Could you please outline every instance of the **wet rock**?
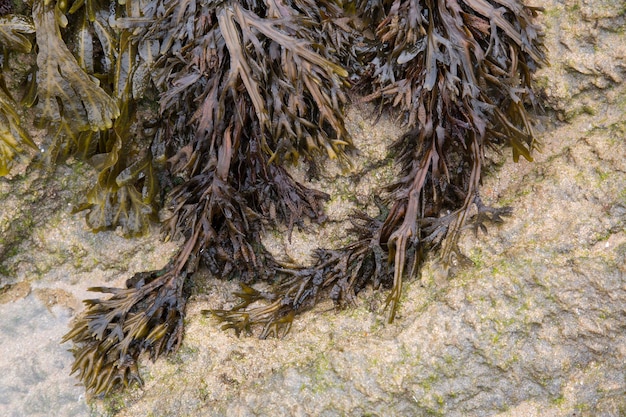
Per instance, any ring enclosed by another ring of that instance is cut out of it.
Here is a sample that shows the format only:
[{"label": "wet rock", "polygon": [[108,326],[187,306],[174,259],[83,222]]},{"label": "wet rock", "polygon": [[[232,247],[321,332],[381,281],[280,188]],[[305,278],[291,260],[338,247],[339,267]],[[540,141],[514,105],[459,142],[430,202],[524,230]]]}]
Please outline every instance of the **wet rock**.
[{"label": "wet rock", "polygon": [[15,284],[8,284],[0,288],[0,304],[5,304],[9,303],[14,302],[23,298],[30,294],[31,290],[31,286],[26,282],[19,282]]},{"label": "wet rock", "polygon": [[[532,3],[546,7],[542,18],[551,65],[536,76],[546,107],[541,134],[542,150],[532,163],[511,164],[509,155],[488,155],[498,163],[484,181],[482,191],[486,204],[514,207],[513,215],[502,224],[476,236],[469,229],[460,244],[472,265],[458,267],[453,277],[444,279],[436,259],[429,259],[418,277],[408,280],[396,321],[388,326],[381,310],[387,293],[368,289],[359,295],[356,306],[339,311],[326,302],[296,320],[290,333],[282,340],[260,340],[220,330],[217,322],[200,314],[200,310],[232,304],[237,283],[205,278],[194,283],[194,296],[189,303],[185,339],[179,353],[155,363],[142,362],[145,386],[85,405],[82,389],[68,376],[72,356],[55,342],[66,331],[75,300],[88,299],[87,286],[121,284],[134,272],[162,267],[177,245],[161,246],[156,230],[151,237],[130,241],[111,233],[91,234],[80,215],[71,215],[68,204],[86,172],[75,166],[65,167],[44,187],[29,175],[0,184],[1,205],[0,228],[8,238],[0,242],[1,282],[34,289],[0,306],[3,359],[0,363],[0,373],[11,376],[0,381],[0,415],[43,415],[36,405],[46,396],[66,415],[91,415],[154,416],[257,416],[416,415],[525,417],[626,416],[626,152],[625,19],[622,0],[547,0]],[[356,205],[370,210],[375,181],[334,181],[343,173],[337,168],[315,186],[336,195],[329,205],[336,219],[327,227],[312,232],[335,243],[345,237],[345,214]],[[364,142],[379,138],[363,151],[365,159],[384,160],[384,144],[394,137],[393,122],[373,126],[366,110],[351,118],[351,129]],[[305,257],[310,246],[330,244],[295,234],[292,257]],[[291,246],[278,232],[268,240],[278,253]],[[371,168],[372,176],[387,181],[394,169],[384,165]],[[51,201],[44,216],[28,207]],[[67,296],[66,302],[45,301],[60,294]]]}]

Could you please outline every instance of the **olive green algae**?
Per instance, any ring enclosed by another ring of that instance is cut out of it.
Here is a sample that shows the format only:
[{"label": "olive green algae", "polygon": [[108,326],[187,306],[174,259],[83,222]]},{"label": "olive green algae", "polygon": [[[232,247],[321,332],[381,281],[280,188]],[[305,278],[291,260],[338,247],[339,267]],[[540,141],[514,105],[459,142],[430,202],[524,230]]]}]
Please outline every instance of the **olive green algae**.
[{"label": "olive green algae", "polygon": [[[512,164],[510,155],[487,155],[498,163],[483,182],[482,195],[487,205],[513,205],[514,212],[502,225],[489,227],[488,235],[468,230],[459,244],[470,262],[460,262],[446,277],[435,259],[429,259],[418,277],[407,280],[395,323],[385,325],[385,291],[366,290],[357,296],[356,305],[338,312],[329,301],[298,317],[285,339],[260,340],[220,330],[218,322],[201,314],[201,310],[223,308],[235,302],[236,282],[222,282],[207,275],[195,277],[187,310],[185,339],[180,350],[167,359],[141,362],[145,386],[86,404],[84,390],[70,374],[71,354],[58,342],[81,307],[80,300],[95,296],[85,290],[94,285],[119,286],[136,271],[161,268],[176,250],[176,243],[161,243],[156,229],[147,237],[128,241],[115,232],[90,233],[82,214],[70,214],[92,171],[75,162],[46,174],[30,168],[10,179],[0,179],[0,268],[1,296],[0,415],[47,416],[46,403],[62,415],[125,416],[373,416],[626,416],[626,86],[626,25],[623,1],[533,1],[547,10],[542,18],[551,65],[536,76],[547,107],[540,136],[543,148],[532,163]],[[338,246],[346,236],[347,214],[356,207],[375,214],[376,182],[386,183],[396,172],[386,161],[386,146],[398,134],[398,123],[386,116],[374,126],[370,107],[358,106],[350,116],[350,130],[361,153],[352,167],[328,166],[329,170],[311,185],[333,195],[328,205],[329,225],[294,232],[291,244],[281,231],[270,232],[265,242],[271,251],[304,262],[313,246]],[[307,175],[301,166],[293,174],[303,180]]]}]

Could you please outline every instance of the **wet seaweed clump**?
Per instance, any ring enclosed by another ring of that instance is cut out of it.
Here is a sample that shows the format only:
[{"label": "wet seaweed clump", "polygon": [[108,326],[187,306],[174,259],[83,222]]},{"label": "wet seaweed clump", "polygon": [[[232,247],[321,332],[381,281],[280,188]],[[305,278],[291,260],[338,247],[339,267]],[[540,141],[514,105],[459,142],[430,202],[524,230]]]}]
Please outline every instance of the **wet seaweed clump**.
[{"label": "wet seaweed clump", "polygon": [[[537,145],[528,108],[538,106],[532,88],[532,73],[546,62],[539,29],[531,21],[539,9],[525,6],[518,1],[364,1],[355,3],[362,20],[369,23],[376,36],[371,48],[363,50],[354,88],[368,100],[396,110],[407,131],[390,146],[402,171],[397,180],[386,187],[386,203],[380,220],[361,214],[354,215],[352,235],[358,237],[358,241],[339,249],[318,249],[312,266],[279,270],[284,277],[273,293],[261,293],[245,287],[238,295],[242,300],[235,308],[211,312],[224,322],[224,327],[247,332],[254,324],[262,327],[261,337],[287,332],[294,313],[306,310],[325,297],[333,299],[338,305],[349,304],[366,284],[391,288],[386,301],[389,322],[393,321],[397,310],[407,266],[411,277],[416,273],[425,250],[435,249],[444,267],[463,261],[464,256],[458,251],[457,244],[461,231],[466,224],[473,223],[476,229],[486,230],[485,222],[500,222],[512,209],[487,207],[480,198],[479,190],[486,148],[511,147],[515,163],[521,156],[530,161]],[[260,300],[267,302],[262,306],[252,305]]]},{"label": "wet seaweed clump", "polygon": [[[480,202],[479,190],[486,148],[512,147],[514,160],[530,158],[536,143],[528,108],[537,105],[532,89],[532,73],[545,62],[539,29],[531,20],[538,10],[515,0],[361,0],[353,1],[267,0],[215,1],[191,0],[32,0],[17,11],[0,12],[0,175],[9,175],[14,159],[31,149],[47,148],[41,159],[50,164],[72,156],[89,162],[99,172],[90,191],[78,206],[93,230],[120,228],[128,237],[145,233],[163,206],[168,214],[162,223],[166,237],[185,239],[177,256],[162,270],[136,273],[123,288],[91,288],[105,297],[85,301],[86,310],[63,340],[74,342],[74,371],[94,395],[141,380],[136,364],[144,351],[153,359],[177,349],[181,342],[189,279],[203,266],[216,276],[241,280],[240,303],[231,309],[210,312],[239,334],[260,326],[260,337],[285,335],[295,315],[328,297],[340,305],[352,303],[359,291],[368,285],[391,288],[387,301],[389,322],[394,318],[408,265],[413,275],[425,250],[437,247],[444,264],[452,263],[461,229],[468,222],[500,221],[509,209],[491,209]],[[394,112],[403,122],[406,133],[390,146],[402,173],[387,188],[378,219],[356,212],[350,232],[357,240],[345,247],[318,249],[312,265],[281,264],[260,244],[264,230],[280,226],[305,228],[306,221],[324,222],[323,204],[329,196],[295,181],[284,166],[303,160],[313,175],[321,169],[319,161],[328,157],[348,164],[352,142],[343,122],[349,96],[360,96]],[[26,121],[48,130],[48,142],[35,145],[23,125]],[[272,291],[261,292],[251,286],[258,281],[270,282]]]}]

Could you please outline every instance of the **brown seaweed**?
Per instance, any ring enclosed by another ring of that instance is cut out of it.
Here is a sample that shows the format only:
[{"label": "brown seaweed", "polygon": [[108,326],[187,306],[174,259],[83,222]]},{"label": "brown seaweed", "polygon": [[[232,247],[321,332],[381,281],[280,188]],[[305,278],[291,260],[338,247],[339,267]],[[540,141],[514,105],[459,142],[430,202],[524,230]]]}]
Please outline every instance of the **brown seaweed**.
[{"label": "brown seaweed", "polygon": [[[363,286],[363,280],[377,286],[381,283],[392,287],[387,299],[388,322],[394,321],[407,265],[411,267],[410,276],[415,274],[424,250],[440,246],[439,255],[444,265],[450,265],[459,254],[457,243],[461,230],[469,220],[482,230],[486,221],[500,222],[511,210],[507,207],[497,209],[485,206],[480,199],[479,190],[486,148],[505,145],[512,148],[515,163],[522,156],[530,161],[536,142],[526,106],[536,105],[531,84],[531,73],[545,62],[539,29],[531,21],[537,9],[525,7],[518,1],[397,1],[361,1],[356,8],[363,10],[363,19],[375,23],[378,47],[366,53],[356,89],[367,94],[365,98],[400,110],[409,131],[391,146],[402,171],[397,181],[387,187],[388,214],[380,225],[368,227],[359,243],[337,250],[317,250],[315,265],[290,271],[273,293],[260,295],[247,290],[239,294],[243,302],[229,311],[218,310],[213,312],[229,328],[234,328],[239,332],[256,324],[262,325],[261,336],[265,336],[286,318],[313,305],[322,297],[330,297],[337,301],[350,300]],[[245,308],[260,297],[271,303],[269,307]],[[393,273],[380,263],[382,253],[386,256]],[[362,269],[367,262],[376,266]]]},{"label": "brown seaweed", "polygon": [[107,300],[86,300],[87,311],[74,325],[72,330],[64,336],[63,341],[73,340],[75,344],[73,351],[75,361],[72,369],[94,394],[105,393],[119,384],[126,386],[133,382],[142,383],[137,368],[137,360],[140,352],[149,352],[152,359],[176,349],[180,343],[182,338],[184,311],[186,298],[183,294],[184,275],[172,272],[156,271],[145,273],[138,273],[128,280],[126,289],[97,287],[90,290],[113,295]]},{"label": "brown seaweed", "polygon": [[[86,211],[87,224],[95,230],[120,228],[128,237],[146,232],[163,202],[169,214],[162,224],[166,236],[185,238],[179,253],[163,270],[136,273],[123,288],[91,288],[109,297],[85,301],[86,310],[63,340],[73,342],[74,371],[95,395],[141,380],[136,363],[144,351],[152,358],[176,350],[182,340],[188,278],[204,265],[215,276],[241,280],[240,303],[233,308],[213,311],[225,327],[249,334],[258,325],[261,337],[285,335],[295,315],[330,297],[338,305],[353,304],[357,293],[367,286],[391,288],[387,300],[389,322],[395,317],[405,275],[414,275],[425,251],[436,247],[445,265],[454,262],[459,234],[469,221],[482,230],[486,221],[500,221],[510,210],[485,207],[478,194],[487,148],[511,147],[515,162],[521,156],[530,161],[536,144],[529,108],[535,106],[531,74],[545,62],[539,28],[531,21],[538,9],[524,6],[519,0],[358,0],[353,2],[296,0],[125,0],[37,0],[18,9],[32,15],[0,15],[0,56],[4,68],[0,80],[0,175],[8,174],[14,157],[33,144],[21,126],[21,113],[30,111],[50,134],[43,160],[57,164],[71,155],[91,163],[98,173],[92,188],[77,209]],[[305,220],[324,222],[323,205],[328,195],[295,182],[283,165],[304,160],[315,174],[320,157],[348,163],[352,142],[344,124],[344,111],[350,94],[359,94],[385,108],[394,108],[407,131],[390,146],[402,173],[387,188],[379,219],[356,212],[350,233],[357,240],[341,248],[317,249],[312,266],[277,262],[260,243],[265,229],[280,226],[305,228]],[[28,55],[35,64],[7,87],[4,76],[7,62]],[[271,281],[273,289],[261,292],[251,286],[259,280]]]},{"label": "brown seaweed", "polygon": [[[115,294],[110,300],[89,300],[87,311],[66,337],[77,345],[75,370],[92,392],[105,392],[119,383],[126,384],[138,378],[135,362],[142,351],[149,350],[156,356],[178,346],[182,327],[172,324],[155,333],[151,330],[162,323],[153,318],[142,319],[147,328],[125,325],[135,322],[137,313],[153,310],[163,290],[172,296],[173,311],[182,311],[184,295],[169,288],[182,288],[185,276],[194,273],[202,262],[214,275],[239,278],[242,282],[273,278],[278,264],[259,243],[264,228],[282,223],[291,231],[294,226],[304,227],[305,216],[316,222],[324,221],[322,204],[328,196],[296,183],[278,162],[297,161],[302,155],[312,166],[321,154],[343,160],[351,142],[342,121],[347,72],[323,46],[324,35],[339,33],[337,27],[324,33],[317,30],[318,23],[333,21],[330,17],[320,16],[317,2],[298,2],[298,9],[290,3],[223,2],[196,9],[195,3],[163,2],[163,8],[147,9],[146,19],[153,19],[158,23],[142,30],[142,42],[159,42],[160,46],[150,77],[155,86],[161,90],[159,116],[162,121],[156,138],[173,151],[168,161],[168,171],[181,184],[173,187],[168,196],[171,215],[163,224],[169,236],[184,236],[185,242],[178,256],[151,284],[119,290],[104,289]],[[108,377],[101,381],[96,363],[106,363]],[[351,35],[333,36],[329,45],[342,43]],[[166,349],[153,349],[162,340],[167,340]],[[185,23],[191,19],[196,22],[192,32]]]},{"label": "brown seaweed", "polygon": [[[535,9],[525,7],[517,1],[421,1],[417,2],[397,0],[393,2],[385,19],[378,25],[377,36],[389,47],[370,79],[379,86],[368,98],[379,98],[405,112],[412,130],[394,144],[402,170],[400,179],[389,187],[390,213],[382,228],[380,245],[387,247],[395,266],[393,291],[390,299],[392,320],[399,297],[406,259],[406,246],[427,243],[442,244],[441,256],[444,263],[449,264],[454,253],[461,229],[468,219],[472,205],[477,201],[486,147],[504,143],[512,147],[515,162],[522,154],[527,160],[536,143],[525,105],[534,103],[530,73],[545,61],[537,28],[531,21]],[[450,212],[443,222],[439,215]],[[484,213],[484,206],[477,206]]]},{"label": "brown seaweed", "polygon": [[[233,329],[238,333],[252,333],[253,325],[260,325],[262,329],[259,337],[264,338],[269,336],[282,337],[288,332],[295,314],[311,308],[323,297],[329,297],[338,305],[344,306],[354,304],[356,294],[367,285],[378,286],[389,283],[393,276],[393,269],[379,243],[379,234],[382,224],[380,220],[371,218],[363,213],[355,213],[349,233],[357,237],[356,241],[342,248],[336,249],[317,249],[314,254],[315,263],[308,267],[299,267],[292,265],[281,265],[275,272],[284,277],[272,292],[260,292],[244,284],[241,292],[235,293],[242,301],[230,310],[205,310],[204,314],[212,314],[224,323],[222,329]],[[248,307],[258,301],[266,301],[267,305]]]}]

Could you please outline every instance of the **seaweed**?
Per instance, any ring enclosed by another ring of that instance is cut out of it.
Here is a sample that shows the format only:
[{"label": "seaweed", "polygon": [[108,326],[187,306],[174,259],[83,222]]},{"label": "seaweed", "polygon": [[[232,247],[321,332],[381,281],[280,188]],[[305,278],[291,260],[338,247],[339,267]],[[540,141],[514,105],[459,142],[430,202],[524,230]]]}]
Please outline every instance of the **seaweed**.
[{"label": "seaweed", "polygon": [[[412,130],[394,144],[402,170],[401,179],[388,187],[391,209],[381,231],[381,245],[387,247],[395,265],[393,291],[390,300],[390,322],[397,306],[406,259],[406,248],[410,245],[432,244],[441,245],[441,257],[445,265],[451,263],[453,254],[458,254],[457,240],[475,202],[481,216],[486,210],[478,199],[485,149],[503,143],[512,147],[515,162],[521,155],[531,161],[530,153],[536,145],[532,128],[525,105],[535,103],[531,87],[531,72],[545,62],[538,29],[531,21],[537,9],[526,7],[517,1],[407,1],[395,0],[386,17],[377,27],[377,36],[388,46],[370,78],[377,87],[368,99],[379,98],[390,105],[400,107],[405,113]],[[440,213],[451,213],[440,219]],[[494,214],[506,213],[506,208]]]},{"label": "seaweed", "polygon": [[[56,164],[71,156],[90,162],[97,172],[93,186],[75,211],[86,211],[86,223],[95,231],[119,228],[127,237],[146,233],[164,205],[162,225],[165,238],[184,240],[179,252],[163,270],[136,273],[123,288],[90,288],[104,297],[85,300],[86,309],[62,340],[72,342],[75,359],[73,370],[94,395],[140,381],[137,362],[144,351],[153,359],[176,350],[182,341],[188,280],[203,266],[217,277],[240,280],[239,305],[210,312],[239,335],[260,327],[260,338],[287,334],[295,316],[327,297],[341,307],[355,302],[357,293],[367,286],[390,288],[386,302],[389,322],[394,320],[406,275],[415,275],[425,252],[437,247],[444,266],[463,259],[456,242],[468,222],[485,231],[484,222],[499,222],[511,209],[485,207],[478,194],[487,148],[511,147],[515,163],[522,157],[530,161],[537,145],[529,109],[537,105],[532,88],[532,73],[545,62],[540,29],[531,21],[538,10],[513,0],[357,0],[353,2],[297,0],[124,0],[35,0],[25,7],[33,16],[0,14],[0,39],[3,76],[0,80],[0,176],[8,173],[15,155],[34,145],[21,125],[25,113],[49,132],[43,161]],[[407,132],[390,145],[401,175],[386,187],[378,218],[355,212],[349,234],[357,239],[342,248],[318,248],[311,266],[276,260],[260,243],[267,228],[306,229],[307,221],[323,223],[326,194],[296,182],[284,166],[305,161],[312,176],[319,172],[322,158],[349,165],[353,144],[344,122],[344,111],[353,95],[394,111]],[[20,75],[6,65],[20,56],[30,56],[35,63]],[[271,288],[263,292],[252,286],[259,281],[270,282]],[[12,77],[10,89],[4,81],[4,73]]]},{"label": "seaweed", "polygon": [[[280,271],[284,276],[274,291],[262,294],[245,289],[238,295],[243,301],[230,311],[218,310],[211,312],[228,327],[240,332],[260,324],[262,337],[275,332],[277,326],[287,330],[286,319],[309,308],[326,296],[336,301],[349,300],[367,283],[392,287],[386,301],[389,322],[394,321],[408,265],[410,277],[415,274],[426,250],[440,247],[438,255],[444,268],[465,260],[457,245],[461,231],[469,220],[477,229],[486,230],[485,222],[499,222],[512,211],[510,207],[492,208],[482,204],[479,192],[486,148],[512,147],[515,163],[521,156],[532,162],[531,153],[537,146],[527,106],[536,106],[530,75],[541,65],[546,64],[539,28],[531,22],[538,9],[524,6],[517,1],[365,1],[357,2],[356,8],[363,11],[362,19],[375,25],[376,47],[361,49],[362,59],[356,90],[365,94],[365,100],[378,102],[383,106],[397,108],[407,130],[391,147],[402,170],[397,181],[386,187],[387,216],[378,223],[361,215],[360,238],[359,242],[337,250],[317,250],[315,265]],[[266,300],[270,306],[249,306],[257,300]],[[380,263],[386,257],[387,265]]]},{"label": "seaweed", "polygon": [[17,15],[11,15],[7,13],[0,13],[0,44],[3,49],[10,49],[24,53],[29,53],[33,47],[30,39],[25,35],[34,33],[35,29],[32,20],[25,16]]},{"label": "seaweed", "polygon": [[[234,329],[237,334],[243,333],[252,334],[252,326],[261,326],[260,338],[284,336],[289,330],[295,314],[311,308],[322,298],[327,297],[340,306],[355,304],[355,295],[367,285],[372,285],[376,288],[382,284],[388,283],[393,276],[393,266],[386,260],[386,254],[379,244],[382,222],[363,213],[355,213],[352,220],[353,226],[349,231],[350,235],[358,237],[356,241],[339,249],[317,249],[314,254],[315,263],[307,267],[285,264],[281,264],[276,270],[276,274],[284,276],[273,290],[268,292],[260,292],[242,283],[242,291],[234,294],[241,299],[240,303],[228,310],[203,310],[203,314],[216,316],[223,323],[222,329]],[[266,302],[258,306],[257,301]]]},{"label": "seaweed", "polygon": [[[22,128],[17,106],[8,89],[2,73],[0,73],[0,177],[9,174],[14,159],[17,155],[25,152],[25,145],[37,149],[26,131]],[[11,51],[29,53],[33,47],[27,35],[34,33],[35,29],[31,20],[24,16],[7,14],[10,10],[9,5],[3,5],[0,14],[0,55],[2,66],[6,65],[5,56]]]},{"label": "seaweed", "polygon": [[1,85],[0,87],[0,177],[9,173],[16,155],[24,152],[25,145],[36,149],[36,146],[26,131],[20,125],[20,121],[19,116],[15,110],[16,106],[14,102]]},{"label": "seaweed", "polygon": [[[100,133],[105,137],[103,141],[107,147],[106,152],[95,155],[92,159],[93,164],[99,171],[97,182],[91,190],[87,193],[85,202],[76,208],[76,211],[88,210],[86,217],[87,224],[95,231],[111,229],[119,226],[127,236],[140,235],[146,232],[151,222],[156,219],[156,207],[155,203],[158,190],[158,183],[154,167],[152,162],[153,156],[150,148],[143,150],[140,155],[136,157],[132,163],[127,162],[129,142],[124,140],[129,134],[129,128],[134,124],[127,120],[128,114],[116,119],[114,126],[110,131]],[[126,105],[124,113],[130,113]],[[90,136],[90,132],[85,135]]]},{"label": "seaweed", "polygon": [[[350,37],[349,32],[337,37],[341,29],[336,27],[322,33],[317,28],[320,22],[333,20],[326,14],[342,10],[335,5],[320,16],[317,2],[270,2],[219,2],[197,7],[195,3],[163,1],[146,8],[144,18],[155,23],[149,26],[131,18],[125,22],[139,33],[138,51],[152,51],[151,44],[157,43],[158,53],[153,55],[149,78],[160,92],[159,127],[156,137],[171,153],[167,163],[169,173],[178,182],[168,193],[170,216],[162,223],[168,237],[184,236],[185,241],[178,255],[150,285],[121,289],[110,299],[88,301],[87,311],[66,337],[77,345],[75,370],[93,393],[105,392],[117,385],[138,379],[135,362],[142,351],[155,351],[153,357],[176,348],[180,342],[181,327],[173,324],[154,334],[151,330],[157,321],[148,319],[148,330],[125,324],[141,311],[152,311],[163,290],[172,295],[171,302],[184,307],[182,291],[169,291],[171,287],[182,288],[186,277],[197,271],[201,262],[217,277],[236,277],[246,284],[261,279],[273,279],[278,264],[259,242],[266,227],[285,224],[290,234],[294,226],[305,228],[304,217],[319,223],[325,219],[322,208],[327,195],[294,182],[281,162],[297,162],[302,155],[312,166],[320,155],[345,161],[351,142],[343,122],[343,108],[346,101],[347,72],[324,45],[338,45]],[[107,363],[109,377],[102,382],[96,364]],[[167,349],[154,349],[155,344],[167,341]],[[334,34],[332,42],[324,40],[329,33]]]},{"label": "seaweed", "polygon": [[[344,149],[351,145],[340,114],[345,98],[341,89],[346,73],[342,67],[326,58],[327,51],[310,41],[317,36],[312,19],[317,10],[315,2],[301,2],[298,12],[287,3],[273,2],[270,7],[261,2],[223,2],[200,9],[182,5],[158,17],[160,24],[150,28],[146,35],[147,39],[162,36],[160,31],[176,27],[183,31],[182,21],[198,21],[203,32],[188,40],[188,30],[178,35],[179,42],[167,36],[160,50],[166,52],[157,62],[168,59],[163,71],[158,72],[156,83],[163,91],[161,95],[161,114],[173,128],[164,132],[166,143],[179,149],[169,160],[170,173],[186,180],[170,192],[171,218],[164,223],[170,236],[183,235],[187,240],[181,252],[188,271],[195,271],[200,258],[213,272],[223,276],[235,275],[247,281],[261,269],[256,257],[270,258],[263,249],[254,247],[266,225],[286,223],[290,230],[297,224],[302,226],[304,216],[318,222],[323,220],[322,205],[326,195],[304,187],[293,180],[282,166],[272,161],[297,161],[301,154],[314,164],[314,154],[324,152],[330,157],[344,158]],[[167,55],[168,51],[177,51],[182,43],[187,44],[184,57]],[[176,74],[168,80],[164,74]]]},{"label": "seaweed", "polygon": [[66,123],[71,124],[72,128],[79,131],[90,130],[97,131],[110,128],[113,124],[113,120],[119,116],[120,112],[115,100],[100,87],[80,66],[62,39],[59,27],[67,24],[67,19],[55,5],[40,1],[36,1],[33,6],[33,17],[37,39],[38,52],[37,57],[37,79],[38,111],[42,118],[53,123]]},{"label": "seaweed", "polygon": [[75,324],[72,330],[64,336],[64,341],[73,340],[76,346],[73,350],[75,361],[72,369],[95,395],[106,392],[118,384],[128,385],[133,382],[142,383],[137,367],[138,355],[146,350],[153,359],[164,353],[171,352],[179,345],[182,338],[184,311],[186,298],[182,294],[185,275],[161,271],[137,273],[127,282],[127,289],[95,287],[90,290],[113,295],[107,300],[86,300],[87,312]]}]

